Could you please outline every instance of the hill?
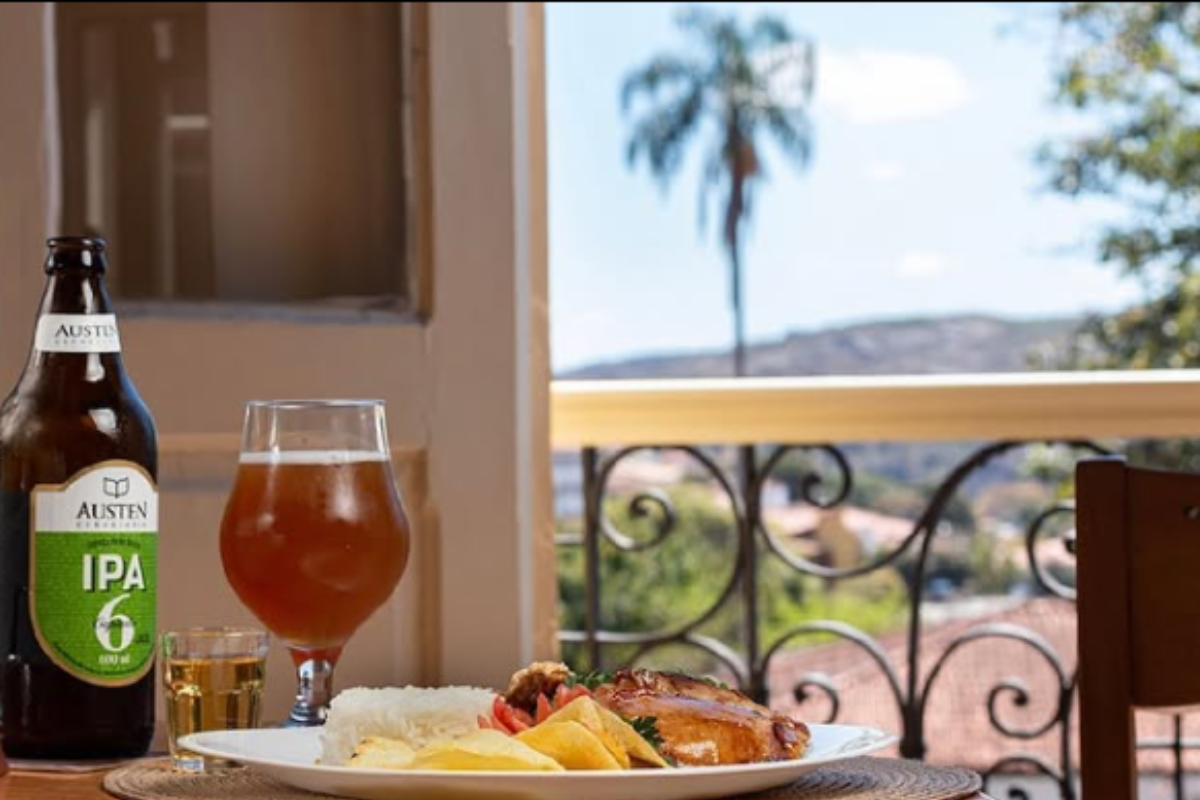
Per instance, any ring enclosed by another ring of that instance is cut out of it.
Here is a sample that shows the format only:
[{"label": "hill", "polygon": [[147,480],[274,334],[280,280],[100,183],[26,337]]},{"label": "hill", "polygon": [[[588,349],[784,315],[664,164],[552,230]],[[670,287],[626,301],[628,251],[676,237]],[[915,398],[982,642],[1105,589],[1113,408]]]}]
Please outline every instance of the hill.
[{"label": "hill", "polygon": [[[1077,318],[1014,320],[980,314],[868,322],[809,332],[794,332],[779,340],[751,344],[747,349],[749,370],[752,376],[848,375],[1014,372],[1030,369],[1030,354],[1058,351],[1079,322]],[[652,355],[586,366],[557,376],[574,379],[601,379],[723,377],[731,374],[729,351]]]}]

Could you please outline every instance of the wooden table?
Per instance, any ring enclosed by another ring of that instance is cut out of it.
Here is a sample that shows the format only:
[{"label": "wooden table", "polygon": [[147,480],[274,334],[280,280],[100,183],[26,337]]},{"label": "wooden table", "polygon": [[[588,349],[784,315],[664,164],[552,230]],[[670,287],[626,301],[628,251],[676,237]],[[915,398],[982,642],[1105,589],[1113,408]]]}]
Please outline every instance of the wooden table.
[{"label": "wooden table", "polygon": [[[7,800],[114,800],[101,787],[102,773],[92,773],[84,775],[61,775],[44,773],[14,772],[0,779],[0,798]],[[990,800],[986,795],[979,794],[972,800]]]},{"label": "wooden table", "polygon": [[22,772],[12,772],[7,776],[0,778],[0,798],[7,800],[114,800],[101,787],[103,773],[90,773],[79,775],[74,775]]}]

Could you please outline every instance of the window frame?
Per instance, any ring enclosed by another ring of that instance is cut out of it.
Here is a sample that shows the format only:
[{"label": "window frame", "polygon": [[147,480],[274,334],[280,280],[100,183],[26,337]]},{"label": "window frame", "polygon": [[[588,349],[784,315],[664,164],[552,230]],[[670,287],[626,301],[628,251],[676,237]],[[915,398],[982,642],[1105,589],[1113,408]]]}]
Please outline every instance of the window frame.
[{"label": "window frame", "polygon": [[[403,243],[398,262],[392,269],[396,294],[362,295],[267,302],[221,298],[153,297],[133,298],[120,296],[119,281],[114,292],[114,304],[124,316],[140,319],[233,320],[275,320],[337,324],[368,323],[418,324],[428,321],[433,309],[433,289],[430,209],[433,195],[431,170],[429,36],[430,3],[399,3],[400,97],[400,141]],[[84,194],[68,192],[68,185],[83,172],[82,142],[72,140],[72,133],[81,129],[81,123],[64,98],[80,93],[76,82],[81,71],[79,29],[69,32],[72,41],[58,40],[54,80],[58,86],[62,163],[59,191],[62,219],[69,225],[82,225]],[[89,21],[159,14],[178,17],[208,5],[194,2],[105,3],[102,8],[90,3],[54,3],[56,37],[64,36],[63,15],[68,15],[71,26]],[[212,255],[211,268],[217,272],[217,255]]]}]

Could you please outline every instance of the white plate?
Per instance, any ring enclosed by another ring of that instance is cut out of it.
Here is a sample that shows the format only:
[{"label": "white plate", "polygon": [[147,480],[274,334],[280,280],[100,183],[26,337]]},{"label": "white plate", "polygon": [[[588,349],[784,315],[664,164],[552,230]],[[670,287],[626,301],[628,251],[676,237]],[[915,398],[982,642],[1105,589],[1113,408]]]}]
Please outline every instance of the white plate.
[{"label": "white plate", "polygon": [[790,783],[804,773],[822,765],[870,753],[893,743],[897,738],[871,728],[843,725],[811,725],[812,739],[806,754],[800,760],[749,765],[604,772],[494,772],[398,771],[322,766],[315,764],[320,752],[320,728],[270,729],[203,732],[183,738],[181,745],[200,754],[239,762],[290,785],[315,792],[371,800],[637,800],[704,800],[760,791]]}]

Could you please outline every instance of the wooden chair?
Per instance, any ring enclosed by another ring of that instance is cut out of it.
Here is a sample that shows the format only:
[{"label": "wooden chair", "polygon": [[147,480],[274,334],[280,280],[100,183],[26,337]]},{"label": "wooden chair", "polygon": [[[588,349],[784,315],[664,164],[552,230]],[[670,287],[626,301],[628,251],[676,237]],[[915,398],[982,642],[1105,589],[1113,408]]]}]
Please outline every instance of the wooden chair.
[{"label": "wooden chair", "polygon": [[1167,709],[1200,704],[1200,475],[1163,472],[1128,467],[1121,458],[1086,460],[1078,464],[1076,490],[1082,797],[1086,800],[1130,800],[1138,795],[1133,708]]}]

